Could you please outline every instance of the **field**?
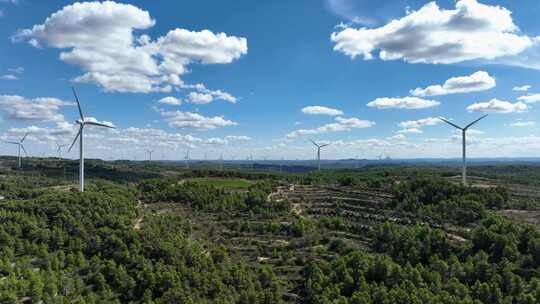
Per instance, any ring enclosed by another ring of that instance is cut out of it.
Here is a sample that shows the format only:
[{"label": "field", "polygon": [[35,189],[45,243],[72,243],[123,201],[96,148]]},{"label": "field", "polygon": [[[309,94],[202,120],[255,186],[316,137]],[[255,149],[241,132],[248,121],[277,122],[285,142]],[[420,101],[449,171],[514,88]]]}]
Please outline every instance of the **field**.
[{"label": "field", "polygon": [[245,179],[223,178],[190,178],[185,180],[188,182],[192,182],[211,186],[222,189],[227,189],[231,190],[236,189],[247,189],[253,182]]}]

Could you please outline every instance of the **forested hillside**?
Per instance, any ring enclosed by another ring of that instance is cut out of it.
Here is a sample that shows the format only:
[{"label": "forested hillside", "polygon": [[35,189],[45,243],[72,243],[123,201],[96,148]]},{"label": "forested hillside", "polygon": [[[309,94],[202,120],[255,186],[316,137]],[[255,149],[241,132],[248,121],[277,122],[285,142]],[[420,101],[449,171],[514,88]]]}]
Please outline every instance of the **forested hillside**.
[{"label": "forested hillside", "polygon": [[194,170],[164,166],[126,165],[110,168],[91,178],[86,193],[74,192],[74,185],[58,176],[53,167],[45,174],[37,174],[34,168],[19,172],[2,171],[0,190],[5,199],[0,201],[0,303],[369,303],[505,303],[531,304],[540,301],[540,233],[537,227],[500,215],[507,211],[537,214],[539,201],[534,187],[520,188],[503,179],[468,188],[457,184],[448,176],[435,176],[429,169],[373,168],[358,170],[325,171],[319,174],[277,174],[269,172]]}]

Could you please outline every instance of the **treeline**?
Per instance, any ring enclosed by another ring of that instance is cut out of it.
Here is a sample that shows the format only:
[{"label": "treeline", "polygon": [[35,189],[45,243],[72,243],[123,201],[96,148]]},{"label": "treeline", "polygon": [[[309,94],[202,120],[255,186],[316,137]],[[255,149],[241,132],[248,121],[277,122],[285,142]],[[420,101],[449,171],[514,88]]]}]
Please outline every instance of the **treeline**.
[{"label": "treeline", "polygon": [[204,245],[190,238],[191,227],[182,218],[163,215],[146,215],[141,229],[134,229],[134,224],[140,215],[137,206],[136,191],[107,183],[96,183],[86,193],[64,193],[46,194],[28,201],[0,201],[0,303],[40,302],[49,303],[280,303],[282,291],[279,282],[269,268],[252,269],[240,262],[232,260],[224,248],[211,245]]},{"label": "treeline", "polygon": [[303,303],[461,303],[499,303],[530,304],[540,302],[540,234],[532,227],[516,225],[499,217],[487,217],[472,233],[472,240],[461,244],[448,241],[443,231],[423,226],[406,227],[393,224],[383,224],[376,230],[373,247],[376,253],[368,253],[361,251],[354,251],[330,263],[312,262],[304,268],[304,279],[302,285]]}]

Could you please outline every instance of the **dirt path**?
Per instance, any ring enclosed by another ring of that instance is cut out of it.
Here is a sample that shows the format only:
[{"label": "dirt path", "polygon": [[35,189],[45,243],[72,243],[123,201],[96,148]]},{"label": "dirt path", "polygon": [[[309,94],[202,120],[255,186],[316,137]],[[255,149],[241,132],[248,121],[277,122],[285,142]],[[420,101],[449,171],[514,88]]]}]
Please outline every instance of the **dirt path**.
[{"label": "dirt path", "polygon": [[[143,220],[144,216],[143,215],[139,215],[141,216],[137,218],[133,226],[134,229],[136,230],[140,230]],[[137,202],[137,207],[140,209],[144,208],[143,207],[142,203],[139,199]]]}]

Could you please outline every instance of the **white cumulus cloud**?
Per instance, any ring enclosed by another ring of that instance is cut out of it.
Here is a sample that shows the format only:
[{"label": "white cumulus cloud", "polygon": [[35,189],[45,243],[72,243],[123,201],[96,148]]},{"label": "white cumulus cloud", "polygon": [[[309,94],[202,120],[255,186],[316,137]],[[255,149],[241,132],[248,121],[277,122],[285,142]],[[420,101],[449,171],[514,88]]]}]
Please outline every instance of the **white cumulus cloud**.
[{"label": "white cumulus cloud", "polygon": [[188,100],[190,103],[199,104],[205,104],[209,103],[213,101],[213,97],[211,94],[194,92],[190,92],[188,96]]},{"label": "white cumulus cloud", "polygon": [[122,4],[111,1],[102,2],[78,2],[67,6],[49,16],[44,23],[35,25],[30,29],[21,30],[11,38],[15,41],[25,40],[35,47],[46,46],[61,49],[60,59],[81,68],[84,73],[74,79],[79,82],[94,83],[107,91],[126,92],[169,92],[174,87],[180,88],[184,85],[180,77],[188,71],[187,65],[196,62],[207,64],[223,64],[230,63],[247,53],[247,40],[242,37],[229,36],[224,33],[215,33],[208,30],[194,31],[179,28],[169,31],[166,35],[153,40],[148,35],[139,33],[154,26],[155,22],[148,12],[129,4]]},{"label": "white cumulus cloud", "polygon": [[376,123],[368,120],[363,120],[356,118],[350,118],[336,117],[334,123],[330,123],[313,129],[299,129],[289,133],[285,136],[291,140],[300,136],[321,134],[334,132],[349,131],[353,129],[368,128],[374,126]]},{"label": "white cumulus cloud", "polygon": [[523,127],[534,126],[536,125],[535,121],[529,121],[517,120],[510,124],[510,126],[515,127]]},{"label": "white cumulus cloud", "polygon": [[438,106],[440,102],[432,100],[428,100],[416,97],[400,97],[392,98],[384,97],[382,98],[378,98],[368,103],[367,106],[376,108],[381,109],[395,108],[402,109],[420,109],[433,107]]},{"label": "white cumulus cloud", "polygon": [[518,97],[517,99],[520,101],[527,103],[535,103],[540,102],[540,93],[536,93],[538,94],[531,94],[523,96]]},{"label": "white cumulus cloud", "polygon": [[471,60],[490,60],[506,56],[515,56],[538,43],[533,38],[520,34],[519,29],[514,23],[510,11],[500,6],[485,5],[473,0],[458,0],[455,5],[455,9],[442,9],[434,2],[430,2],[416,11],[409,11],[407,15],[399,19],[393,20],[385,25],[377,28],[348,28],[332,33],[331,40],[336,44],[333,49],[353,58],[361,55],[366,61],[377,56],[383,60],[396,60],[401,59],[410,63],[450,64]]},{"label": "white cumulus cloud", "polygon": [[417,128],[406,128],[397,131],[398,134],[420,134],[424,132],[421,129]]},{"label": "white cumulus cloud", "polygon": [[521,102],[513,103],[506,101],[499,100],[495,98],[487,102],[481,102],[472,104],[467,107],[467,110],[471,112],[488,112],[503,113],[507,113],[522,112],[528,109],[528,107],[525,103]]},{"label": "white cumulus cloud", "polygon": [[484,71],[479,71],[468,76],[454,77],[449,79],[442,85],[432,85],[425,88],[417,88],[411,91],[412,95],[421,97],[430,96],[435,96],[451,94],[476,92],[490,89],[496,86],[496,80]]},{"label": "white cumulus cloud", "polygon": [[56,98],[45,97],[33,98],[27,98],[16,95],[0,95],[0,110],[5,113],[6,118],[15,120],[39,122],[62,122],[65,120],[63,114],[60,113],[60,108],[66,106],[73,106],[74,104],[70,102],[66,102]]},{"label": "white cumulus cloud", "polygon": [[399,125],[402,128],[408,129],[413,128],[420,128],[424,126],[433,126],[441,123],[440,119],[436,117],[427,117],[427,118],[416,120],[412,120],[400,122]]},{"label": "white cumulus cloud", "polygon": [[159,100],[158,99],[158,103],[170,105],[181,105],[182,102],[181,99],[170,96],[168,96],[163,98]]},{"label": "white cumulus cloud", "polygon": [[302,108],[301,111],[306,114],[319,115],[339,116],[344,114],[343,111],[337,109],[321,106],[309,106]]},{"label": "white cumulus cloud", "polygon": [[157,110],[160,114],[167,122],[170,127],[174,128],[185,129],[208,130],[212,130],[220,127],[233,126],[238,125],[238,123],[224,118],[220,116],[208,117],[201,115],[197,113],[180,111],[171,111]]},{"label": "white cumulus cloud", "polygon": [[517,86],[513,88],[513,92],[514,91],[520,92],[527,91],[533,87],[530,85],[524,85],[522,86]]}]

